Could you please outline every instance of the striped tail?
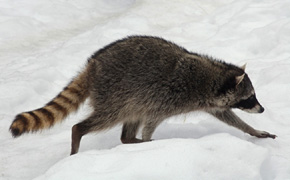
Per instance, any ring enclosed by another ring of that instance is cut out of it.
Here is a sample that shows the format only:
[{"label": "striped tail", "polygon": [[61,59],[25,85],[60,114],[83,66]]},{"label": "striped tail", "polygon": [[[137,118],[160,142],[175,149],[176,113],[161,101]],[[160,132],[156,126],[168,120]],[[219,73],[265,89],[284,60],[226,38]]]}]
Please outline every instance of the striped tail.
[{"label": "striped tail", "polygon": [[15,138],[27,132],[32,132],[51,127],[58,122],[60,122],[70,113],[76,111],[81,103],[85,101],[85,100],[89,95],[89,67],[90,69],[89,62],[86,67],[83,72],[82,72],[76,77],[53,99],[43,107],[32,111],[22,113],[16,116],[10,127],[10,131]]}]

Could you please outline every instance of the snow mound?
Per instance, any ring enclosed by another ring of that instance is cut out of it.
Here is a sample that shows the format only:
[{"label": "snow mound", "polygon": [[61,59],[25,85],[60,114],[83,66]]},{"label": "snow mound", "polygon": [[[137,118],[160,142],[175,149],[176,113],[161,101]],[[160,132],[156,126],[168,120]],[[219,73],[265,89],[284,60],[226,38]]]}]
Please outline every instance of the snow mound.
[{"label": "snow mound", "polygon": [[90,180],[101,179],[148,180],[158,180],[162,179],[171,180],[181,179],[185,180],[196,179],[231,179],[238,176],[238,179],[262,179],[261,171],[266,171],[265,166],[267,160],[268,154],[266,149],[226,134],[217,134],[194,140],[196,139],[182,139],[160,140],[147,143],[136,144],[120,145],[109,150],[103,150],[99,151],[95,150],[88,151],[66,158],[62,160],[52,167],[43,175],[34,180],[44,180],[48,179],[61,180],[65,179],[76,180],[83,179]]}]

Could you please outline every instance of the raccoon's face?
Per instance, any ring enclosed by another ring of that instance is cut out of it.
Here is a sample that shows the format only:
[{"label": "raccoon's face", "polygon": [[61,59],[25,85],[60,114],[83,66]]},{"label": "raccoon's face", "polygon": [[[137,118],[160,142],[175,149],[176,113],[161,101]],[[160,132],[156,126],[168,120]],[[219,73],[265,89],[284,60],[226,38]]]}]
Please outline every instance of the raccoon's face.
[{"label": "raccoon's face", "polygon": [[225,107],[236,108],[237,108],[250,113],[261,113],[265,110],[264,109],[260,104],[256,98],[255,92],[251,82],[246,73],[242,74],[244,75],[234,77],[225,82],[225,86],[224,84],[223,89],[224,96],[221,97],[220,102],[225,102],[219,105],[221,105]]},{"label": "raccoon's face", "polygon": [[231,107],[236,108],[238,108],[244,111],[251,113],[260,113],[264,112],[264,109],[260,104],[256,98],[256,96],[254,92],[250,97],[244,99],[240,99],[240,101],[236,103]]},{"label": "raccoon's face", "polygon": [[258,101],[253,87],[251,82],[246,73],[241,76],[235,78],[239,80],[236,81],[237,84],[233,92],[233,94],[235,98],[234,103],[230,106],[233,108],[237,108],[250,113],[260,113],[264,112],[264,109]]}]

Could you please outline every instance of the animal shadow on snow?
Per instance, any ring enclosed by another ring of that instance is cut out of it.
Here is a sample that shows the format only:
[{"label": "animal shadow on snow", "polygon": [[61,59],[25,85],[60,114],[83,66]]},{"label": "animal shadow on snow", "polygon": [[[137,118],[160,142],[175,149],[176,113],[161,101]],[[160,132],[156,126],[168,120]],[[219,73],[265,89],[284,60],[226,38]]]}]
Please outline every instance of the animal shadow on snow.
[{"label": "animal shadow on snow", "polygon": [[[176,123],[168,122],[170,121],[165,121],[159,125],[153,135],[153,141],[173,139],[197,139],[216,134],[222,133],[226,133],[239,138],[243,138],[243,133],[236,129],[232,127],[226,125],[221,122],[217,121],[215,123],[215,119],[210,119],[206,120],[203,120],[197,123],[187,123],[189,122],[182,123],[182,120],[176,121]],[[110,149],[122,144],[120,140],[121,126],[118,126],[106,132],[94,134],[93,133],[87,136],[83,139],[83,143],[84,147],[80,149],[83,152],[89,150],[99,150]],[[139,132],[137,137],[140,138],[142,129],[142,127]]]}]

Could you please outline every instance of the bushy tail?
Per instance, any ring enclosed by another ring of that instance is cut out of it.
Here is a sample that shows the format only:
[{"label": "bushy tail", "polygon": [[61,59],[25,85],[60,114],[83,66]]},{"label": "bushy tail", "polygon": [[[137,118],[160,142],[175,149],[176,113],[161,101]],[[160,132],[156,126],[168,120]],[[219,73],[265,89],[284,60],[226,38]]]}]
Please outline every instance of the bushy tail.
[{"label": "bushy tail", "polygon": [[56,123],[62,121],[66,116],[72,112],[76,111],[81,103],[85,101],[85,100],[89,95],[89,67],[90,69],[89,62],[85,69],[76,77],[53,99],[49,102],[43,107],[32,111],[22,113],[17,115],[11,125],[10,130],[13,136],[15,137],[19,136],[24,133],[28,132],[32,132],[51,127]]}]

